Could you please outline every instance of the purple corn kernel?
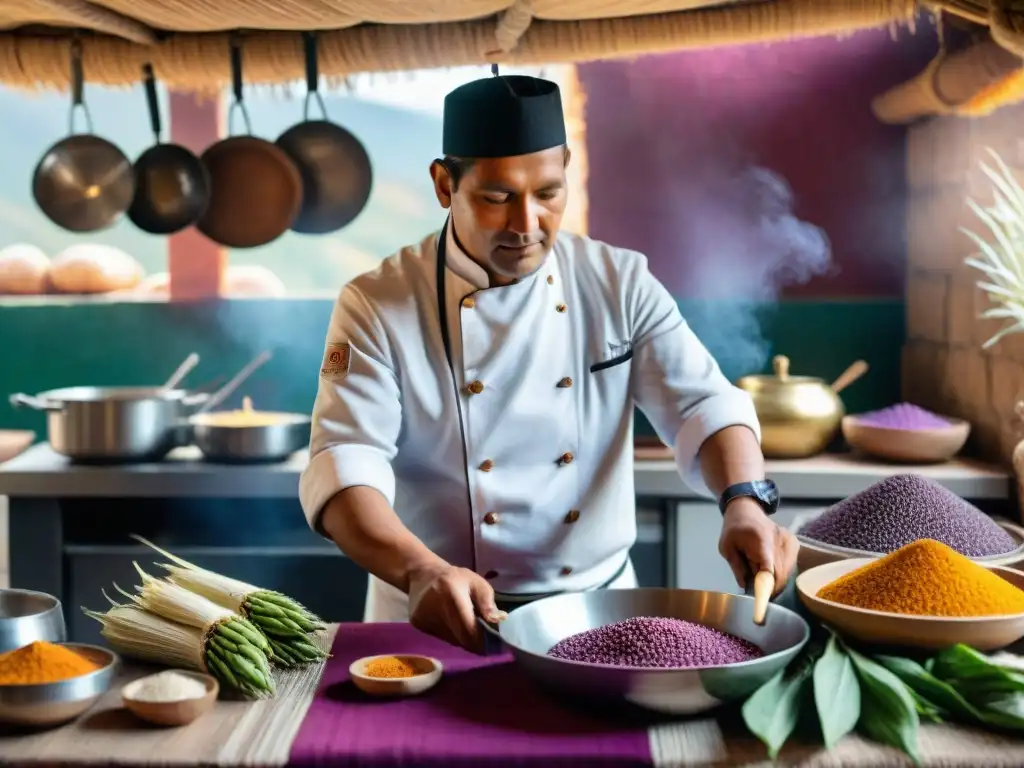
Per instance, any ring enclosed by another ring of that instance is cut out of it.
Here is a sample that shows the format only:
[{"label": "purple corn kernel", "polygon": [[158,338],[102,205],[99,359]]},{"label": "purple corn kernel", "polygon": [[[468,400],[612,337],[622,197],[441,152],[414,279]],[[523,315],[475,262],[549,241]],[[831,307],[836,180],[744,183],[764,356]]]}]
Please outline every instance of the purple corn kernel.
[{"label": "purple corn kernel", "polygon": [[947,545],[964,556],[976,558],[1007,554],[1017,548],[1018,544],[1010,534],[977,508],[940,485],[919,475],[903,474],[889,477],[834,505],[817,518],[806,523],[798,532],[806,538],[834,546],[876,553],[887,554],[920,539],[932,539]]},{"label": "purple corn kernel", "polygon": [[764,653],[756,645],[735,636],[698,624],[671,618],[637,617],[614,623],[573,635],[560,641],[547,654],[553,657],[569,661],[627,667],[664,668],[685,668],[713,666],[738,663],[762,657]]}]

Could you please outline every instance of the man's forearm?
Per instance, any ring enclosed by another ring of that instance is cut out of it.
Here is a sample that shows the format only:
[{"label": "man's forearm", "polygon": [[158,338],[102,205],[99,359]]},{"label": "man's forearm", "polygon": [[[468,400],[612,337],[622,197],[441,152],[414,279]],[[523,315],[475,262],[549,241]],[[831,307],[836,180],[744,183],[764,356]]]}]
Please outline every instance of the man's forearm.
[{"label": "man's forearm", "polygon": [[702,444],[699,454],[702,475],[709,490],[719,497],[725,489],[734,484],[765,479],[764,458],[756,436],[750,429],[744,426],[730,426],[715,433]]},{"label": "man's forearm", "polygon": [[368,572],[403,591],[408,593],[410,573],[426,568],[446,566],[445,561],[436,555],[405,526],[383,496],[373,488],[358,486],[346,489],[334,496],[325,507],[321,519],[322,529],[350,559]]}]

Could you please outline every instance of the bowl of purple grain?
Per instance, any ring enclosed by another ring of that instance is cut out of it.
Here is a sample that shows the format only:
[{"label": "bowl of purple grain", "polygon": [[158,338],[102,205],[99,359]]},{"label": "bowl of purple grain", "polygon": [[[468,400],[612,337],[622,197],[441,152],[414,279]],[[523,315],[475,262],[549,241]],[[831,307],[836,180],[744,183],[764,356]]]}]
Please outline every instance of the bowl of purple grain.
[{"label": "bowl of purple grain", "polygon": [[800,544],[798,567],[801,572],[819,565],[851,558],[882,557],[918,539],[932,539],[945,544],[961,554],[983,565],[1012,566],[1024,559],[1024,530],[1008,521],[994,519],[941,485],[919,474],[908,473],[890,476],[826,509],[822,514],[806,522],[795,532]]},{"label": "bowl of purple grain", "polygon": [[844,417],[841,423],[842,433],[847,443],[856,451],[872,457],[898,463],[924,464],[945,462],[953,458],[963,447],[972,429],[968,422],[936,414],[909,403],[899,403],[880,410]]},{"label": "bowl of purple grain", "polygon": [[495,629],[521,669],[541,687],[583,703],[622,703],[661,713],[677,715],[701,713],[727,702],[742,700],[784,668],[800,653],[811,635],[807,622],[795,611],[770,603],[763,626],[754,623],[754,599],[748,596],[697,590],[643,588],[639,589],[611,589],[559,595],[535,601],[514,610]]}]

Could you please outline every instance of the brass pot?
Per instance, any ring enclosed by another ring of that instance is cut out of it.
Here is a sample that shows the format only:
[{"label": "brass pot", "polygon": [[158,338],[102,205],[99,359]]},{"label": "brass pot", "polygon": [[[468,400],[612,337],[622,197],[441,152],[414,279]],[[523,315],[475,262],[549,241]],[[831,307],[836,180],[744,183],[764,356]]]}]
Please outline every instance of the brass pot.
[{"label": "brass pot", "polygon": [[789,358],[780,355],[773,359],[774,375],[748,375],[739,380],[736,385],[750,394],[761,426],[762,434],[762,450],[766,458],[803,458],[817,454],[824,450],[836,434],[845,413],[844,404],[830,385],[818,377],[789,376]]}]

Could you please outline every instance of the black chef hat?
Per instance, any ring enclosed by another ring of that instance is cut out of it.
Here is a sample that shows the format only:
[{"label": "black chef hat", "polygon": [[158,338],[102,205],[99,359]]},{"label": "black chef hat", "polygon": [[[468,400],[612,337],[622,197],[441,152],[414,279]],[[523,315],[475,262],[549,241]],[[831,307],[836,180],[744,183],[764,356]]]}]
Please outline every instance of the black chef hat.
[{"label": "black chef hat", "polygon": [[483,78],[458,87],[445,97],[444,107],[442,151],[444,155],[467,158],[490,158],[519,156],[566,144],[566,133],[559,88],[556,83],[535,77],[514,75]]}]

